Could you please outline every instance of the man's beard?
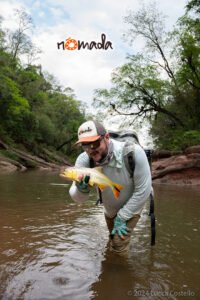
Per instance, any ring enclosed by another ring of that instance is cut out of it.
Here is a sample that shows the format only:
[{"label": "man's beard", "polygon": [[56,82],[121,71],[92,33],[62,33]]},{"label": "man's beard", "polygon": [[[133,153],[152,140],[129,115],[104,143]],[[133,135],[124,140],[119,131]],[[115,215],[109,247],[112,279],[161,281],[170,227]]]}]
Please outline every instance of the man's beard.
[{"label": "man's beard", "polygon": [[[105,153],[102,153],[100,159],[97,161],[95,162],[100,163],[103,161],[105,160],[103,159],[105,159],[107,155],[107,151],[103,152]],[[91,158],[99,154],[99,152],[97,151],[93,151],[90,155]]]},{"label": "man's beard", "polygon": [[96,162],[97,165],[103,165],[108,163],[111,159],[113,155],[113,142],[112,144],[111,140],[106,148],[105,152],[103,153],[99,161]]},{"label": "man's beard", "polygon": [[107,155],[107,151],[103,153],[100,160],[97,162],[100,163],[104,161]]}]

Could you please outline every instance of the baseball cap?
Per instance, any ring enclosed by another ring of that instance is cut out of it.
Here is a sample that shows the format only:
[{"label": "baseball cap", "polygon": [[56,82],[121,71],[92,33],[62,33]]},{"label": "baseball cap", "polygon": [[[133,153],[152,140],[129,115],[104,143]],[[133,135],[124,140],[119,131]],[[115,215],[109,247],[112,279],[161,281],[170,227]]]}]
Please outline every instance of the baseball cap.
[{"label": "baseball cap", "polygon": [[97,140],[102,136],[104,136],[107,132],[104,126],[100,123],[96,121],[89,121],[85,122],[79,127],[78,132],[78,142],[77,140],[76,144],[87,142],[93,142]]}]

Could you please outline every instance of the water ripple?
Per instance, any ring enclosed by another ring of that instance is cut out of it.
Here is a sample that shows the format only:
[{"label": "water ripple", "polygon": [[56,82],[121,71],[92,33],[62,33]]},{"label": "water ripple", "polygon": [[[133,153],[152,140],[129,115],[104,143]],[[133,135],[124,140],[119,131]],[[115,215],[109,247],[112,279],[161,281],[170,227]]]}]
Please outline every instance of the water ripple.
[{"label": "water ripple", "polygon": [[[135,228],[131,242],[129,255],[125,258],[121,258],[110,253],[107,243],[108,234],[101,206],[96,207],[93,195],[86,204],[76,204],[67,197],[67,190],[60,183],[59,178],[41,174],[37,176],[29,174],[24,176],[1,178],[0,186],[3,197],[0,203],[1,207],[0,230],[1,237],[0,250],[0,299],[7,300],[48,300],[61,300],[118,299],[129,300],[136,290],[151,292],[190,290],[197,294],[199,290],[199,243],[198,234],[200,229],[199,208],[199,194],[195,192],[179,191],[158,188],[159,197],[156,203],[157,231],[157,238],[155,247],[150,247],[150,223],[147,207]],[[146,298],[138,295],[135,299],[155,299],[155,297]],[[179,299],[172,295],[167,299]],[[164,299],[158,295],[156,299]]]}]

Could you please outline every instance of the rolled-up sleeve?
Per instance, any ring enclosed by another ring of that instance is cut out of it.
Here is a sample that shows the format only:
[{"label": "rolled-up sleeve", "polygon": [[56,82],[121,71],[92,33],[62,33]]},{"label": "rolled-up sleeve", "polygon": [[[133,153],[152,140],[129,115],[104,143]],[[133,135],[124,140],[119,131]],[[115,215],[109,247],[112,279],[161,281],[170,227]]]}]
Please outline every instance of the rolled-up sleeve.
[{"label": "rolled-up sleeve", "polygon": [[129,219],[135,214],[140,214],[142,209],[143,208],[146,201],[149,197],[152,189],[152,186],[151,173],[148,161],[146,155],[144,151],[139,145],[135,145],[135,149],[134,153],[135,157],[135,167],[133,181],[134,187],[134,191],[131,197],[130,198],[123,207],[119,210],[118,215],[118,216],[124,220],[128,220]]},{"label": "rolled-up sleeve", "polygon": [[[76,202],[77,202],[81,203],[87,201],[89,197],[89,193],[84,193],[80,192],[76,186],[75,182],[73,182],[69,190],[69,193],[72,199]],[[79,155],[75,163],[75,166],[78,167],[89,167],[89,159],[88,155],[84,152]]]}]

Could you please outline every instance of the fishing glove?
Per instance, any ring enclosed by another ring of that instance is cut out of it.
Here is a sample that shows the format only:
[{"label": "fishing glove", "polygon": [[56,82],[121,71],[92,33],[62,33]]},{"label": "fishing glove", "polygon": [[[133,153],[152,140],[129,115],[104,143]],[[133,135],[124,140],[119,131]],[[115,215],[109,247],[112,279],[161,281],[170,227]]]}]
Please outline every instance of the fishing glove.
[{"label": "fishing glove", "polygon": [[126,221],[122,220],[119,216],[115,216],[117,217],[114,220],[114,227],[111,234],[113,235],[118,234],[122,239],[123,237],[123,236],[128,234],[129,229],[127,228]]},{"label": "fishing glove", "polygon": [[88,175],[84,176],[82,180],[80,182],[76,182],[76,185],[79,191],[85,193],[89,193],[89,187],[88,182],[89,184],[90,177],[91,176]]}]

